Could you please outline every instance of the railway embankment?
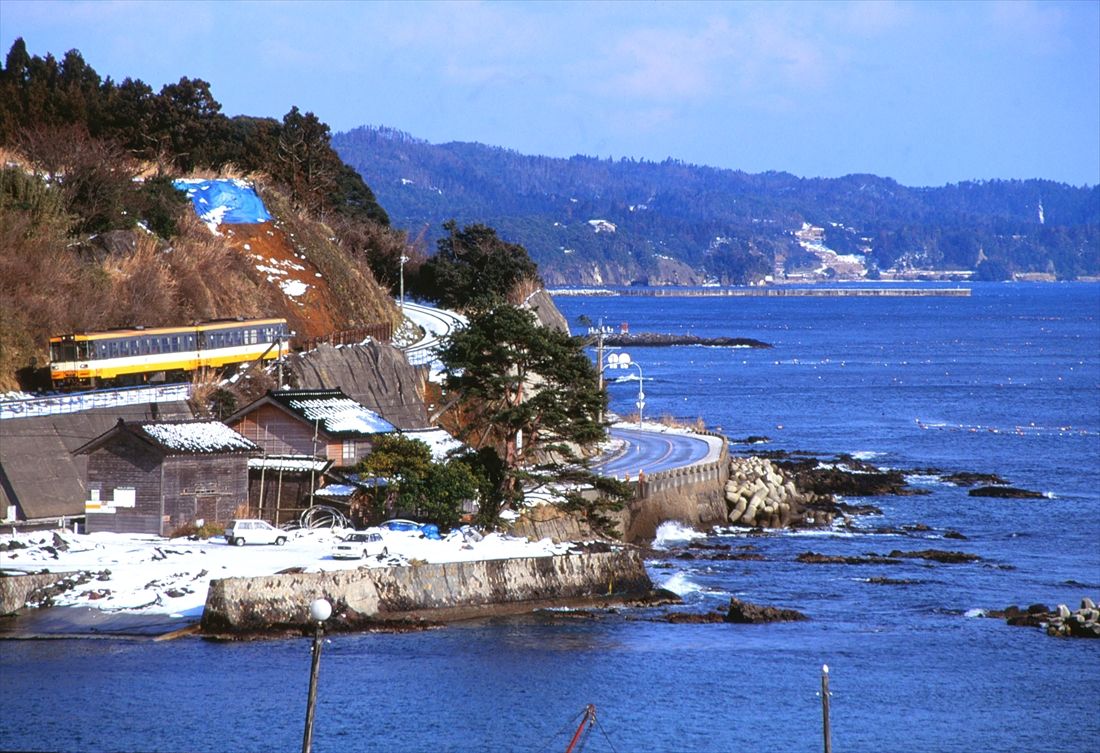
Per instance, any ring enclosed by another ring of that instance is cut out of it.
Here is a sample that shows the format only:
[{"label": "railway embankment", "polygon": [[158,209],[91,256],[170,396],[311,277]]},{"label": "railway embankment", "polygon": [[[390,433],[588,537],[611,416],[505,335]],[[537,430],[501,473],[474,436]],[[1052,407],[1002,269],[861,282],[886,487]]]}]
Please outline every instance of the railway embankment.
[{"label": "railway embankment", "polygon": [[202,623],[202,633],[213,637],[236,638],[283,634],[308,628],[310,602],[325,597],[333,606],[333,615],[326,624],[328,630],[351,631],[383,627],[395,628],[528,612],[543,608],[570,606],[611,606],[646,599],[654,593],[640,553],[632,548],[617,548],[610,551],[583,552],[552,556],[429,564],[415,563],[403,567],[369,568],[319,573],[297,573],[220,579],[210,582]]}]

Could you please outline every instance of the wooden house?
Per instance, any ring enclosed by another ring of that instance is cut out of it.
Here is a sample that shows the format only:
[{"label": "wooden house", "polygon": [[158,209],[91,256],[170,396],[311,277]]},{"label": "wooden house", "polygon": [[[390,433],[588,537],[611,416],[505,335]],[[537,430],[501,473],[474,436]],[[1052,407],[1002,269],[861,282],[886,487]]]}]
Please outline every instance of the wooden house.
[{"label": "wooden house", "polygon": [[167,535],[180,526],[201,519],[212,522],[229,520],[248,499],[248,458],[260,452],[256,445],[218,421],[208,420],[173,422],[127,422],[120,419],[113,428],[74,451],[88,456],[87,484],[88,496],[85,506],[87,532],[107,531]]},{"label": "wooden house", "polygon": [[354,400],[338,389],[318,390],[288,390],[270,391],[263,397],[238,411],[226,420],[227,425],[260,447],[265,456],[292,456],[327,459],[336,467],[351,467],[370,452],[375,435],[397,431],[392,424]]}]

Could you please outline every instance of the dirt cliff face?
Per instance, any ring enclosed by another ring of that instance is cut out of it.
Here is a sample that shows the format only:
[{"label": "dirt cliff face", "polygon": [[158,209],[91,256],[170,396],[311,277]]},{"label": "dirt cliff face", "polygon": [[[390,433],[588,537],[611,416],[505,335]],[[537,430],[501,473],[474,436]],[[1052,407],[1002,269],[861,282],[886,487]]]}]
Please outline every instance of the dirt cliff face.
[{"label": "dirt cliff face", "polygon": [[339,388],[346,394],[382,416],[400,429],[428,428],[427,412],[423,397],[423,381],[414,367],[410,366],[402,353],[389,344],[369,341],[363,344],[333,347],[324,343],[313,350],[290,356],[287,366],[291,383],[300,388]]}]

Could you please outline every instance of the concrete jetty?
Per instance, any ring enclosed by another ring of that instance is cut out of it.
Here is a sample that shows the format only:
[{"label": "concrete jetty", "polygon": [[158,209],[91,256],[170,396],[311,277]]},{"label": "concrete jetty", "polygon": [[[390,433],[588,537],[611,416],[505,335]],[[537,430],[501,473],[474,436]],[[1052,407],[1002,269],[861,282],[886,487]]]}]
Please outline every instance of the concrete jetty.
[{"label": "concrete jetty", "polygon": [[666,288],[625,289],[616,291],[616,295],[642,297],[968,297],[972,294],[970,288],[795,288],[774,287],[770,288],[708,288],[700,289]]}]

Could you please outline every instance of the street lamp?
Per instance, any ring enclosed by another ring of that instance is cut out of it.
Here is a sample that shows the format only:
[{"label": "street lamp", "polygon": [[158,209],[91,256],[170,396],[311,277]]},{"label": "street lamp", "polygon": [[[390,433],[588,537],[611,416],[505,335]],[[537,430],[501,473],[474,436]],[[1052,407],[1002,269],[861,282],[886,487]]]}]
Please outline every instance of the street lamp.
[{"label": "street lamp", "polygon": [[612,353],[607,360],[607,367],[614,369],[619,368],[628,369],[632,366],[637,367],[639,374],[639,382],[638,397],[636,403],[639,415],[638,424],[640,430],[642,427],[643,415],[643,411],[645,404],[645,396],[643,388],[644,379],[641,367],[637,362],[633,361],[628,353]]},{"label": "street lamp", "polygon": [[320,598],[311,602],[309,609],[311,618],[315,624],[314,640],[312,647],[312,657],[307,709],[302,747],[302,753],[310,753],[312,741],[312,736],[320,658],[322,646],[323,624],[332,614],[332,606],[326,599]]}]

